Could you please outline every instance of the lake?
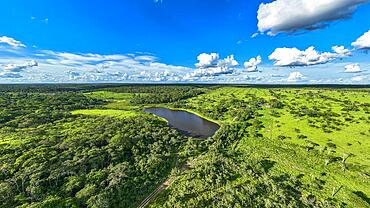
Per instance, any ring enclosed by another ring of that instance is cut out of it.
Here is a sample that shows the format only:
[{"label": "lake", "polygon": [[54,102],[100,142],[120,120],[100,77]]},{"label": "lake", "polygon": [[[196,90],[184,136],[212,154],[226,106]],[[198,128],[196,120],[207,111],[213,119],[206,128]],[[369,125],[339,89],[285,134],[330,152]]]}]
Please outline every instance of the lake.
[{"label": "lake", "polygon": [[187,135],[194,137],[201,138],[205,138],[213,136],[220,127],[219,125],[213,122],[207,120],[192,113],[184,111],[167,109],[168,108],[147,108],[143,111],[156,115],[165,119],[168,121],[169,126],[174,128]]}]

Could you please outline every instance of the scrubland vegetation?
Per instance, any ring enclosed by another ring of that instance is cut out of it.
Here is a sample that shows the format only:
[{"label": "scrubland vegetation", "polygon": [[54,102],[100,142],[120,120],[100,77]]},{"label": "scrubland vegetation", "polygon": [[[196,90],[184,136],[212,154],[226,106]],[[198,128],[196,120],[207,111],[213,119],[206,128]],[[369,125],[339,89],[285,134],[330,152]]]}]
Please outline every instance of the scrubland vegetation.
[{"label": "scrubland vegetation", "polygon": [[[83,86],[25,86],[0,86],[0,207],[135,207],[164,181],[170,178],[172,183],[148,206],[155,207],[370,207],[370,89],[312,88],[256,88],[244,86]],[[142,111],[146,106],[157,106],[188,110],[221,124],[221,128],[214,136],[207,139],[195,139],[183,135],[167,126],[164,120]]]}]

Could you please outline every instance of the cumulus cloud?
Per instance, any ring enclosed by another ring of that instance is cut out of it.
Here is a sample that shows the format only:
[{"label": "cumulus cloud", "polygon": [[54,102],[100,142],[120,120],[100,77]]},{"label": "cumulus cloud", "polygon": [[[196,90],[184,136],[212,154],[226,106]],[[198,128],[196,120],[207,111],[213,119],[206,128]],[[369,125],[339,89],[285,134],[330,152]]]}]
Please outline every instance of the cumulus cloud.
[{"label": "cumulus cloud", "polygon": [[[51,75],[54,77],[58,76],[58,78],[62,83],[63,81],[70,82],[76,81],[83,82],[108,82],[123,81],[138,82],[143,81],[147,82],[168,81],[175,81],[179,80],[178,72],[185,74],[194,70],[186,67],[165,64],[163,63],[157,62],[158,58],[154,56],[142,53],[132,54],[119,54],[107,55],[83,53],[78,54],[49,51],[43,50],[45,51],[38,51],[37,56],[39,62],[41,66],[38,71],[43,70],[51,69],[56,71],[56,74]],[[227,65],[232,64],[232,59],[219,60],[221,65]]]},{"label": "cumulus cloud", "polygon": [[65,73],[68,77],[69,78],[63,81],[68,82],[72,82],[76,81],[81,82],[101,82],[116,81],[120,81],[127,80],[128,75],[127,73],[117,72],[109,72],[93,73],[86,71],[75,71],[69,70]]},{"label": "cumulus cloud", "polygon": [[[157,62],[158,58],[152,55],[134,54],[129,54],[125,55],[119,54],[108,55],[92,54],[82,54],[64,53],[49,51],[43,51],[38,54],[39,58],[44,60],[47,65],[63,67],[76,71],[84,70],[94,74],[94,79],[102,79],[106,80],[110,77],[113,81],[122,79],[118,76],[118,72],[133,74],[130,78],[139,80],[141,76],[135,76],[135,74],[139,74],[144,71],[150,71],[150,73],[155,73],[159,71],[179,72],[178,71],[188,72],[192,70],[187,67],[168,65],[163,63]],[[81,74],[78,78],[79,80],[86,76],[90,80],[92,78]],[[157,79],[156,77],[151,76],[144,79],[150,79],[150,78]],[[147,81],[151,80],[144,80]]]},{"label": "cumulus cloud", "polygon": [[303,30],[314,30],[326,27],[332,22],[339,20],[350,18],[360,4],[368,2],[370,0],[276,0],[270,3],[262,3],[259,7],[257,19],[258,19],[258,30],[261,32],[268,32],[269,35],[274,35],[283,32],[295,32]]},{"label": "cumulus cloud", "polygon": [[194,65],[199,69],[213,68],[217,67],[222,68],[228,68],[238,66],[238,62],[235,60],[234,55],[231,55],[227,57],[224,59],[220,59],[220,58],[219,54],[215,53],[208,54],[204,53],[202,53],[197,57],[198,63]]},{"label": "cumulus cloud", "polygon": [[354,42],[351,45],[357,49],[369,50],[370,48],[370,29],[369,31],[365,33]]},{"label": "cumulus cloud", "polygon": [[176,73],[165,70],[164,71],[152,72],[143,71],[138,75],[132,75],[127,78],[141,80],[145,81],[160,82],[170,81],[171,82],[176,82],[181,80],[181,77]]},{"label": "cumulus cloud", "polygon": [[290,73],[287,79],[288,82],[296,82],[304,80],[306,78],[299,72],[298,71]]},{"label": "cumulus cloud", "polygon": [[239,65],[238,62],[234,59],[234,55],[231,55],[225,58],[226,59],[220,60],[218,61],[217,66],[221,68],[226,68],[235,67]]},{"label": "cumulus cloud", "polygon": [[354,63],[356,64],[350,64],[345,66],[345,71],[343,72],[350,73],[357,73],[361,72],[361,69],[358,63]]},{"label": "cumulus cloud", "polygon": [[257,67],[262,61],[262,59],[260,55],[254,58],[252,58],[248,61],[244,63],[245,70],[246,68],[248,72],[253,72],[257,71]]},{"label": "cumulus cloud", "polygon": [[183,76],[183,79],[187,80],[191,80],[200,79],[206,77],[210,78],[221,75],[226,74],[230,74],[234,72],[235,68],[235,67],[239,65],[232,54],[224,59],[220,59],[220,58],[219,54],[215,53],[208,54],[204,53],[202,53],[197,57],[198,61],[198,63],[194,65],[198,68],[196,70]]},{"label": "cumulus cloud", "polygon": [[38,62],[34,61],[36,60],[32,60],[30,61],[29,61],[23,64],[10,64],[6,65],[3,67],[2,68],[7,71],[18,72],[20,72],[28,68],[32,68],[33,67],[38,66]]},{"label": "cumulus cloud", "polygon": [[333,46],[332,49],[336,54],[338,58],[347,57],[352,55],[351,50],[347,49],[343,46]]},{"label": "cumulus cloud", "polygon": [[[260,58],[256,57],[247,61],[247,71],[237,67],[238,63],[232,55],[227,57],[221,57],[217,53],[207,54],[198,57],[197,69],[187,67],[171,65],[160,63],[158,58],[148,53],[122,54],[111,54],[75,53],[69,53],[54,51],[36,50],[38,49],[15,47],[5,47],[20,53],[7,52],[0,55],[0,82],[56,82],[60,83],[65,82],[77,83],[90,82],[121,82],[138,83],[143,82],[147,83],[156,82],[186,82],[231,83],[263,83],[310,82],[307,78],[303,77],[296,73],[291,75],[285,70],[276,71],[274,67],[269,65],[259,66]],[[310,70],[309,79],[316,80],[323,80],[322,83],[328,83],[329,77],[334,83],[338,83],[337,79],[343,77],[343,83],[354,83],[351,79],[354,74],[344,73],[343,64],[334,62],[327,65],[317,65],[314,70]],[[349,56],[351,51],[341,46],[334,46],[332,53],[321,53],[316,51],[316,56],[323,56],[331,60],[338,58]],[[259,68],[263,68],[262,73],[255,74],[256,76],[251,75],[248,71],[255,70],[255,66]],[[37,61],[37,69],[31,70],[26,70],[27,67],[35,66],[36,64],[31,62],[32,59]],[[304,54],[310,65],[313,62],[310,53]],[[369,82],[368,75],[361,82]],[[329,66],[331,70],[326,70]]]},{"label": "cumulus cloud", "polygon": [[341,58],[346,57],[351,55],[350,51],[342,46],[334,46],[332,49],[336,52],[334,53],[327,52],[321,53],[316,51],[314,47],[312,46],[303,51],[296,48],[277,48],[268,58],[273,61],[275,66],[287,66],[291,67],[300,66],[307,66],[312,65],[323,64],[328,62],[337,58]]},{"label": "cumulus cloud", "polygon": [[216,67],[220,58],[219,54],[215,53],[208,54],[204,53],[202,53],[197,57],[198,63],[194,65],[198,68],[203,68]]},{"label": "cumulus cloud", "polygon": [[3,37],[0,37],[0,43],[2,43],[15,47],[27,47],[24,44],[19,41],[16,40],[10,37],[5,36],[1,36]]},{"label": "cumulus cloud", "polygon": [[233,72],[235,70],[231,68],[227,68],[215,67],[213,68],[201,68],[196,70],[191,73],[187,74],[183,77],[186,80],[190,80],[197,79],[203,77],[213,77],[225,74],[229,74]]}]

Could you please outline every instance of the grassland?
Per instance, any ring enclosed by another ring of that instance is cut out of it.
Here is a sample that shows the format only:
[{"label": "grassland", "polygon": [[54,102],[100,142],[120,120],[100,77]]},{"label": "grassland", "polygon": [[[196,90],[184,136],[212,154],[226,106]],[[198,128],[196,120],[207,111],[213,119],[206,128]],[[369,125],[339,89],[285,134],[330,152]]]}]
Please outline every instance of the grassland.
[{"label": "grassland", "polygon": [[[187,108],[198,113],[213,117],[224,123],[233,123],[238,122],[237,114],[230,113],[233,104],[226,105],[230,100],[239,101],[247,101],[258,97],[266,101],[259,111],[259,115],[256,119],[262,122],[263,126],[259,131],[261,135],[260,139],[242,138],[236,148],[244,155],[257,161],[267,158],[275,163],[269,171],[270,175],[288,174],[300,177],[302,183],[309,184],[308,193],[331,198],[334,194],[336,199],[351,207],[370,207],[368,198],[363,196],[370,196],[370,119],[369,115],[370,97],[369,90],[302,89],[272,89],[236,88],[225,87],[190,99],[186,101],[183,108]],[[270,102],[276,100],[281,101],[281,107],[272,107]],[[218,116],[214,114],[215,110],[221,112]],[[253,127],[249,127],[248,131],[254,131]],[[238,179],[243,182],[243,176]],[[227,109],[222,109],[225,105]]]},{"label": "grassland", "polygon": [[79,115],[83,115],[102,116],[108,116],[121,118],[125,118],[137,116],[138,114],[137,112],[128,110],[122,110],[104,109],[95,109],[91,110],[77,110],[72,112],[72,114]]},{"label": "grassland", "polygon": [[[116,93],[108,91],[97,91],[93,92],[83,93],[87,96],[94,99],[101,99],[107,102],[101,109],[92,109],[76,110],[71,113],[77,115],[103,116],[116,117],[123,119],[123,118],[127,118],[137,116],[143,114],[142,107],[133,105],[130,102],[134,94],[132,93]],[[144,95],[143,92],[139,94]]]}]

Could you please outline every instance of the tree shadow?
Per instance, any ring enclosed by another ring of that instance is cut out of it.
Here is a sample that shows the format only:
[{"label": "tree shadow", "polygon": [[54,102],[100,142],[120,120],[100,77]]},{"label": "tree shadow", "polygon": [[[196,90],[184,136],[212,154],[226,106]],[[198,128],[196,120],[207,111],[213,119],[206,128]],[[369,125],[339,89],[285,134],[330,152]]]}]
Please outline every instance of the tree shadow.
[{"label": "tree shadow", "polygon": [[264,171],[265,172],[267,173],[276,163],[275,161],[267,160],[263,160],[261,161],[260,162],[262,167]]},{"label": "tree shadow", "polygon": [[356,192],[352,192],[362,199],[367,203],[370,205],[370,199],[366,194],[361,191],[354,191]]}]

